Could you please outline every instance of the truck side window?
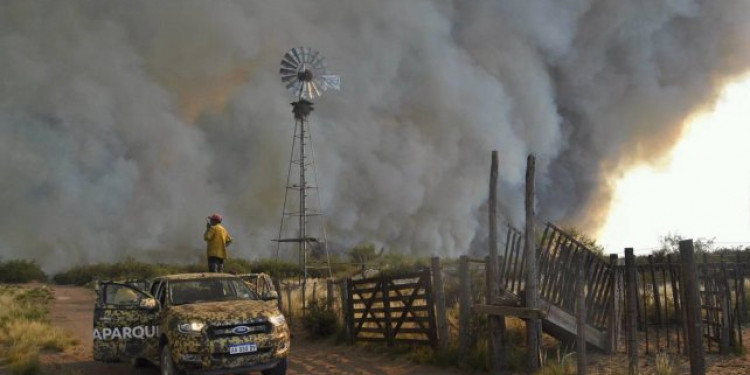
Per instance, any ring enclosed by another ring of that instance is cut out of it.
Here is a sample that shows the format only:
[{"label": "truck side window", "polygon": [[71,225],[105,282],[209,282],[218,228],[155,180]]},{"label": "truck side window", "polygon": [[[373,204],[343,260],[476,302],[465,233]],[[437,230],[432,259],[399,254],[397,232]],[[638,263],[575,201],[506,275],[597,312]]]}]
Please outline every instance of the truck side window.
[{"label": "truck side window", "polygon": [[141,298],[135,291],[127,286],[118,284],[110,284],[105,286],[104,301],[105,304],[116,305],[137,305]]},{"label": "truck side window", "polygon": [[156,281],[151,285],[150,294],[156,298],[158,299],[157,294],[158,287],[160,286],[162,282],[160,281]]},{"label": "truck side window", "polygon": [[156,290],[151,294],[160,302],[161,306],[164,306],[166,299],[166,294],[165,290],[166,290],[165,286],[166,282],[159,282],[157,286],[154,289]]}]

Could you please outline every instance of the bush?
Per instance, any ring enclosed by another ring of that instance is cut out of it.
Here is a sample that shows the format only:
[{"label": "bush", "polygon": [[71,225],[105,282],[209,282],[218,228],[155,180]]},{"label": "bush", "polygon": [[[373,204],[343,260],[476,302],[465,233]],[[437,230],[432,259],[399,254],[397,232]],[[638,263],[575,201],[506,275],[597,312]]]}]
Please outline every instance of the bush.
[{"label": "bush", "polygon": [[[271,275],[274,279],[279,279],[298,276],[301,275],[300,268],[296,263],[273,259],[260,259],[249,264],[250,272],[262,272]],[[315,276],[311,275],[309,276],[313,277]]]},{"label": "bush", "polygon": [[23,260],[9,260],[11,261],[0,262],[0,283],[24,283],[34,281],[44,282],[47,281],[47,277],[40,267],[35,261]]},{"label": "bush", "polygon": [[67,285],[84,285],[96,280],[146,279],[158,276],[178,273],[197,272],[207,271],[205,265],[176,265],[156,264],[139,261],[131,258],[126,258],[125,260],[115,263],[101,263],[86,265],[75,266],[66,271],[57,274],[53,277],[53,281],[58,284]]},{"label": "bush", "polygon": [[323,301],[313,301],[308,307],[307,312],[303,319],[303,326],[316,338],[321,338],[328,337],[337,332],[338,324],[338,320],[334,311],[328,309]]}]

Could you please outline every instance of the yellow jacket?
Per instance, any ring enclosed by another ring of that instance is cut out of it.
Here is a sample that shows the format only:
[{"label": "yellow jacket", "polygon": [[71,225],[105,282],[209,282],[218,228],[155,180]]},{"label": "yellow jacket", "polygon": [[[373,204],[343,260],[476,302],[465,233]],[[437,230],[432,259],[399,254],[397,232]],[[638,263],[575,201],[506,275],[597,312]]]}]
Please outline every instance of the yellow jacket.
[{"label": "yellow jacket", "polygon": [[207,243],[207,256],[212,256],[222,258],[222,259],[227,258],[226,248],[232,241],[232,240],[226,229],[220,224],[216,224],[205,230],[204,239]]}]

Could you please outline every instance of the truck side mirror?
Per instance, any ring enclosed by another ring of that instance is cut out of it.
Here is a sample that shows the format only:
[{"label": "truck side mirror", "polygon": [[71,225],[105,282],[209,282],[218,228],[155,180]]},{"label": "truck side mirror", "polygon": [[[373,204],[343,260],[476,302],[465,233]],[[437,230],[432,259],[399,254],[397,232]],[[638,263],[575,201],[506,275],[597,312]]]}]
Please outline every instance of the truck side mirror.
[{"label": "truck side mirror", "polygon": [[154,298],[152,298],[148,297],[150,298],[145,298],[141,300],[140,299],[139,307],[142,309],[150,311],[156,311],[160,309],[159,302]]},{"label": "truck side mirror", "polygon": [[277,300],[278,298],[278,293],[275,291],[268,291],[263,294],[263,300]]}]

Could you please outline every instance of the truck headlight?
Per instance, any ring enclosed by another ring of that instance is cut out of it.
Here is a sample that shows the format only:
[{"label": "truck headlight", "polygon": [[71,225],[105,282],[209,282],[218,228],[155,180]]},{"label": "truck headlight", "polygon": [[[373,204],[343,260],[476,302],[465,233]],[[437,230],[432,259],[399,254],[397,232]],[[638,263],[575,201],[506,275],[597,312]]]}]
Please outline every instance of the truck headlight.
[{"label": "truck headlight", "polygon": [[178,330],[182,333],[200,333],[205,326],[205,323],[198,321],[189,321],[191,322],[186,322],[178,324]]},{"label": "truck headlight", "polygon": [[268,318],[268,320],[272,325],[276,327],[281,326],[286,324],[283,314],[277,314],[279,315],[272,316]]}]

